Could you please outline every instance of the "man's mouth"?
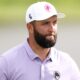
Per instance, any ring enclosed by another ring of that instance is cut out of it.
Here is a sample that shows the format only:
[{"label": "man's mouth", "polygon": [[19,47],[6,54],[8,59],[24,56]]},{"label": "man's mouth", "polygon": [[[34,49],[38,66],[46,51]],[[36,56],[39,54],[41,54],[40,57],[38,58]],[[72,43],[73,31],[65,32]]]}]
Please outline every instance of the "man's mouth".
[{"label": "man's mouth", "polygon": [[51,40],[55,39],[54,38],[54,36],[52,35],[50,35],[46,37],[46,39]]}]

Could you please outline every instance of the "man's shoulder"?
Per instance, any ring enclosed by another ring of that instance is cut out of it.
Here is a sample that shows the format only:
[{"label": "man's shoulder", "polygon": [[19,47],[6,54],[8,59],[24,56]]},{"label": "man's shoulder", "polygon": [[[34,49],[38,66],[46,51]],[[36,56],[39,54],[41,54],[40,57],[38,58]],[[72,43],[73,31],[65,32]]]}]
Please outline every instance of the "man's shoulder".
[{"label": "man's shoulder", "polygon": [[22,67],[23,66],[26,64],[23,65],[23,63],[25,59],[25,55],[26,51],[25,50],[25,46],[24,45],[26,44],[22,43],[10,49],[4,53],[3,52],[1,56],[0,54],[0,69],[1,73],[0,74],[2,74],[2,73],[5,69],[5,74],[8,75],[7,73],[9,72],[11,74],[10,72],[13,72],[11,73],[16,72],[16,69],[17,71],[20,65]]},{"label": "man's shoulder", "polygon": [[22,43],[10,49],[3,53],[2,54],[1,56],[4,58],[9,59],[15,58],[16,57],[17,59],[17,55],[18,56],[22,53],[24,52],[25,48],[24,47],[24,43]]},{"label": "man's shoulder", "polygon": [[57,56],[57,58],[60,63],[68,66],[72,66],[77,67],[77,65],[75,61],[70,54],[64,51],[58,50],[59,49],[54,49],[55,52]]},{"label": "man's shoulder", "polygon": [[52,51],[53,52],[56,54],[57,59],[61,62],[66,63],[75,62],[69,53],[68,53],[64,51],[59,50],[55,48],[53,48]]}]

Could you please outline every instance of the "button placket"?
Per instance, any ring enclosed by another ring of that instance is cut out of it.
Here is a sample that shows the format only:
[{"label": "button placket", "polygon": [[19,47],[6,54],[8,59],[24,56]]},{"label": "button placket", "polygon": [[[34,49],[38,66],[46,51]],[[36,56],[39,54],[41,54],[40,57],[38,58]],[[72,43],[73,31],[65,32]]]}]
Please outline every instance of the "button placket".
[{"label": "button placket", "polygon": [[43,63],[41,66],[41,80],[44,80],[45,74],[45,67]]}]

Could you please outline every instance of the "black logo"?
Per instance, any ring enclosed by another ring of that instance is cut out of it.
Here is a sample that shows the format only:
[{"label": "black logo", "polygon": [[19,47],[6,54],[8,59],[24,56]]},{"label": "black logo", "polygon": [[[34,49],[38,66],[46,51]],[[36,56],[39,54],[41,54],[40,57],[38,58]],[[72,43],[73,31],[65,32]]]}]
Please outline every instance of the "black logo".
[{"label": "black logo", "polygon": [[54,75],[55,80],[59,80],[60,78],[60,73],[56,71],[55,70]]},{"label": "black logo", "polygon": [[31,13],[30,15],[29,13],[29,18],[32,19]]}]

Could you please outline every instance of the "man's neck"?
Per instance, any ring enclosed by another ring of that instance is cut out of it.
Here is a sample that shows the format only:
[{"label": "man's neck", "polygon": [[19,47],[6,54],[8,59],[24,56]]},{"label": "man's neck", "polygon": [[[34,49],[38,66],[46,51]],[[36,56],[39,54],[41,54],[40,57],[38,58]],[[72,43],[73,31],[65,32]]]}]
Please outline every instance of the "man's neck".
[{"label": "man's neck", "polygon": [[30,46],[35,53],[36,54],[38,55],[42,62],[43,61],[47,58],[47,57],[49,53],[50,49],[51,48],[43,48],[41,47],[37,44],[36,43],[29,40],[28,41],[28,42]]}]

